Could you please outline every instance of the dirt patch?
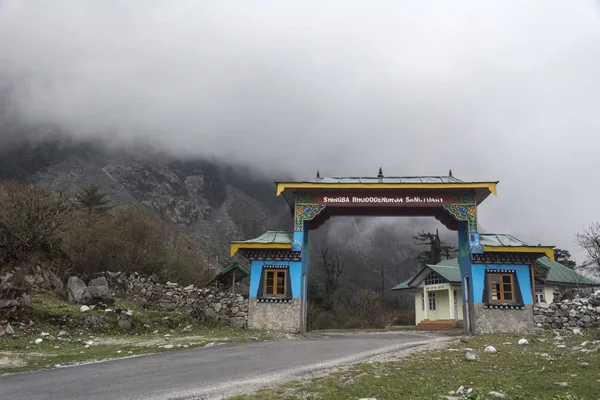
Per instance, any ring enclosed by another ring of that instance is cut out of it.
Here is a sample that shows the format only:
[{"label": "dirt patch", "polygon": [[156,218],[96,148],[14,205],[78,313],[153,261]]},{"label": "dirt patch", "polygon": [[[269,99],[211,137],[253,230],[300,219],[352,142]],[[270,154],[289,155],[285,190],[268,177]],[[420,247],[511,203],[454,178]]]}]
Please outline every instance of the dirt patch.
[{"label": "dirt patch", "polygon": [[4,356],[0,356],[0,370],[12,368],[16,368],[25,366],[27,364],[23,359],[16,357],[13,355],[9,356],[11,357]]}]

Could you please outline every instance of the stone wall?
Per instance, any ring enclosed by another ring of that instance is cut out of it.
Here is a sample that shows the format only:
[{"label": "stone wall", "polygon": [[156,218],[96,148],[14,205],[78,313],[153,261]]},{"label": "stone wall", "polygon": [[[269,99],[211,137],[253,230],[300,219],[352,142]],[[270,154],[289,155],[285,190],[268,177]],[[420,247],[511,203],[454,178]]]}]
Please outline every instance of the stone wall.
[{"label": "stone wall", "polygon": [[472,333],[476,334],[495,333],[526,333],[533,332],[535,328],[532,305],[525,305],[523,310],[511,309],[500,309],[484,308],[484,303],[469,304],[470,309],[469,312],[471,328]]},{"label": "stone wall", "polygon": [[254,329],[263,329],[287,332],[299,332],[302,330],[301,323],[302,299],[298,298],[294,298],[289,302],[260,302],[255,297],[249,300],[249,312],[248,327]]},{"label": "stone wall", "polygon": [[549,304],[543,303],[537,304],[534,308],[534,320],[538,328],[553,329],[565,329],[584,328],[600,326],[600,290],[597,290],[584,297],[575,296],[575,298],[562,300],[561,302]]},{"label": "stone wall", "polygon": [[201,321],[209,319],[216,319],[230,326],[239,327],[247,327],[248,319],[248,301],[246,297],[239,294],[228,293],[211,288],[198,288],[193,285],[183,287],[176,283],[162,283],[154,276],[143,276],[136,273],[131,274],[106,272],[102,274],[107,280],[112,296],[117,297],[135,299],[141,303],[146,309],[187,312],[195,319]]}]

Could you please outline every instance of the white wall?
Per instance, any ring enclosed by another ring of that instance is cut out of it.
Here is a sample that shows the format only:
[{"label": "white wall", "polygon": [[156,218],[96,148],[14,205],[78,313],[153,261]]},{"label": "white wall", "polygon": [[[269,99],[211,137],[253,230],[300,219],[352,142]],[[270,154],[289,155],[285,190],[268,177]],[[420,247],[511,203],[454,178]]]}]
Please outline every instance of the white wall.
[{"label": "white wall", "polygon": [[419,324],[424,318],[424,314],[422,310],[422,297],[423,291],[418,289],[415,293],[415,324]]},{"label": "white wall", "polygon": [[[452,286],[452,292],[456,291],[457,296],[457,302],[458,320],[462,320],[463,318],[462,290],[461,286]],[[453,298],[451,301],[451,307],[454,307]]]}]

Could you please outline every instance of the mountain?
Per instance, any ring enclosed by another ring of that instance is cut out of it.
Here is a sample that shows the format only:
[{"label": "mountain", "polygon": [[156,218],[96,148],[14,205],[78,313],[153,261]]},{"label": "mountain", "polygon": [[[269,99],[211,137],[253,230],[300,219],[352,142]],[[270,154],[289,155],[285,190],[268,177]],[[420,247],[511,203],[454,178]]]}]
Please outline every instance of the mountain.
[{"label": "mountain", "polygon": [[[154,151],[144,146],[126,149],[109,148],[99,143],[74,141],[65,136],[57,135],[41,140],[17,140],[4,141],[0,149],[0,180],[16,180],[52,190],[77,191],[92,184],[99,186],[115,203],[139,203],[151,209],[159,217],[184,227],[197,239],[208,264],[215,270],[232,261],[248,263],[238,255],[233,261],[229,257],[229,241],[255,237],[267,230],[289,230],[293,226],[290,212],[284,200],[276,195],[273,181],[253,173],[251,168],[208,159],[180,159]],[[323,273],[320,255],[321,249],[329,249],[331,254],[339,252],[344,271],[339,285],[351,293],[356,286],[379,290],[383,287],[386,295],[393,296],[389,289],[418,268],[414,258],[418,251],[412,242],[412,235],[433,225],[435,221],[424,219],[379,219],[359,217],[334,218],[318,230],[311,233],[311,274],[318,283]],[[277,176],[271,178],[286,179],[290,177]]]}]

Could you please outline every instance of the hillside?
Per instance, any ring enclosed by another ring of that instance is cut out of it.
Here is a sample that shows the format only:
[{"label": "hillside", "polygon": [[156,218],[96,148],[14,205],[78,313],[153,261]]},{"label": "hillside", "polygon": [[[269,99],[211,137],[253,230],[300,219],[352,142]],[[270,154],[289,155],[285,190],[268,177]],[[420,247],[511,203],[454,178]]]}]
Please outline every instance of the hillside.
[{"label": "hillside", "polygon": [[[14,180],[31,183],[42,188],[75,192],[92,184],[99,186],[116,203],[140,203],[152,210],[157,216],[184,227],[196,238],[208,264],[214,270],[229,261],[229,241],[255,237],[266,230],[291,229],[290,211],[283,200],[275,195],[275,186],[271,179],[287,179],[281,176],[265,177],[254,175],[250,167],[230,165],[216,160],[182,160],[138,146],[137,150],[110,149],[97,143],[79,143],[58,135],[51,139],[36,141],[15,140],[4,144],[0,150],[0,180]],[[382,283],[387,296],[393,296],[388,290],[417,268],[414,259],[417,251],[410,236],[421,230],[433,227],[434,221],[425,219],[378,219],[357,217],[333,219],[311,235],[311,273],[318,283],[321,270],[320,249],[327,248],[332,253],[339,251],[344,269],[340,287],[351,293],[355,288],[367,288],[380,291]],[[239,262],[246,263],[245,259],[235,259]]]}]

